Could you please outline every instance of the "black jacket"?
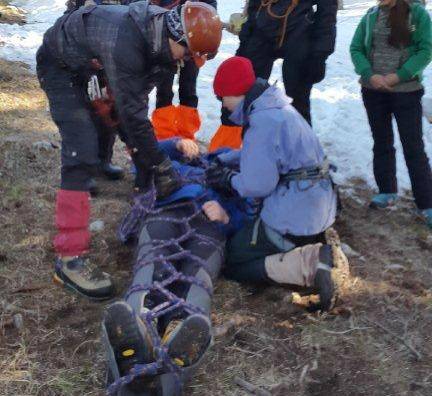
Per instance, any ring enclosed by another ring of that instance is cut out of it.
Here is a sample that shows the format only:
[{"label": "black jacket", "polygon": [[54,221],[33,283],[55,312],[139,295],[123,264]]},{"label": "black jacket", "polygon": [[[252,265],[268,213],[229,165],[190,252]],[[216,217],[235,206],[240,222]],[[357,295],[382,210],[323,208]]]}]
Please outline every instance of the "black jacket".
[{"label": "black jacket", "polygon": [[[152,0],[152,4],[158,5],[165,8],[172,8],[178,5],[184,4],[184,3],[189,0]],[[215,0],[191,0],[194,1],[200,1],[209,4],[215,8],[216,10],[217,6],[217,1]]]},{"label": "black jacket", "polygon": [[[334,52],[336,33],[336,28],[337,0],[299,0],[298,4],[288,17],[285,33],[285,41],[284,45],[288,44],[288,48],[299,44],[297,39],[301,37],[308,37],[310,41],[310,54],[323,57],[327,57]],[[243,26],[240,36],[241,40],[247,40],[250,35],[255,31],[263,35],[277,45],[282,32],[283,23],[281,19],[277,19],[273,17],[267,12],[266,8],[260,8],[261,4],[261,0],[250,0],[248,7],[248,20]],[[280,0],[272,6],[271,11],[277,15],[283,15],[291,4],[293,0]],[[316,11],[312,8],[316,4]]]},{"label": "black jacket", "polygon": [[[68,0],[66,4],[67,8],[66,12],[71,12],[76,10],[82,6],[84,6],[86,0]],[[131,3],[133,1],[129,0],[92,0],[98,5],[102,5],[106,4],[115,5],[127,5]]]},{"label": "black jacket", "polygon": [[[184,4],[187,0],[152,0],[151,3],[158,6],[168,9],[172,8],[178,5]],[[94,0],[96,4],[112,4],[123,5],[127,5],[140,0],[112,0],[108,1],[102,0]],[[67,5],[67,12],[71,12],[76,10],[80,7],[84,5],[86,0],[69,0],[66,5]],[[209,4],[215,8],[217,8],[217,0],[199,0]]]},{"label": "black jacket", "polygon": [[91,59],[97,58],[104,66],[108,81],[116,101],[116,108],[123,126],[132,143],[140,152],[145,153],[145,137],[154,132],[148,116],[148,95],[157,83],[163,78],[167,70],[171,70],[174,63],[168,42],[168,35],[164,15],[167,11],[159,7],[151,5],[146,1],[140,1],[127,6],[96,6],[82,7],[78,10],[64,15],[45,33],[44,44],[63,67],[71,71],[71,75],[85,75]]}]

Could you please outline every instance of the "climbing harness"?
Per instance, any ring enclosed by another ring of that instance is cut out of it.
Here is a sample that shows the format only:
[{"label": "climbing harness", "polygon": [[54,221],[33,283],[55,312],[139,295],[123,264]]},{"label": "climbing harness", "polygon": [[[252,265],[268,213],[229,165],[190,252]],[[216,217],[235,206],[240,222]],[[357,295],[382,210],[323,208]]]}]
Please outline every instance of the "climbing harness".
[{"label": "climbing harness", "polygon": [[[330,163],[327,158],[326,158],[321,165],[309,167],[305,167],[294,170],[292,170],[287,173],[280,176],[279,184],[284,184],[289,187],[290,182],[296,182],[298,188],[302,191],[307,190],[317,182],[324,180],[329,180],[333,183],[330,172],[337,172],[337,167]],[[305,188],[300,186],[300,181],[311,181],[310,185]]]}]

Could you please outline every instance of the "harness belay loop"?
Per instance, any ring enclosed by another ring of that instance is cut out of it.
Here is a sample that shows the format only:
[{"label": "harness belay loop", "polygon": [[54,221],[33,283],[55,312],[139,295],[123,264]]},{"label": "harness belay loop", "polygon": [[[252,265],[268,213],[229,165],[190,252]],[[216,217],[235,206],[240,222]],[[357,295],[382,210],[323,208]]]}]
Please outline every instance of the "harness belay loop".
[{"label": "harness belay loop", "polygon": [[[292,170],[287,173],[280,176],[280,183],[285,184],[288,186],[290,182],[296,182],[299,189],[302,190],[306,190],[312,186],[317,182],[321,180],[329,180],[333,183],[332,178],[330,172],[337,172],[337,167],[329,162],[329,161],[326,157],[322,164],[317,166],[307,167]],[[303,180],[307,180],[311,181],[311,185],[305,189],[300,188],[299,182]]]}]

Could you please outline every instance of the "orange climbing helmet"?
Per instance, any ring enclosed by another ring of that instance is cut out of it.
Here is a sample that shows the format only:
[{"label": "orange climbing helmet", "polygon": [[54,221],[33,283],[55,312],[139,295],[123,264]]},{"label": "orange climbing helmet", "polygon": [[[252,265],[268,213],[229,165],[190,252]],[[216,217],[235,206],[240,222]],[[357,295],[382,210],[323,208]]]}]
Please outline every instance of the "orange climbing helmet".
[{"label": "orange climbing helmet", "polygon": [[202,67],[206,60],[214,58],[220,45],[222,36],[222,23],[215,9],[208,4],[201,2],[188,1],[181,7],[181,21],[184,31],[186,43],[197,66]]}]

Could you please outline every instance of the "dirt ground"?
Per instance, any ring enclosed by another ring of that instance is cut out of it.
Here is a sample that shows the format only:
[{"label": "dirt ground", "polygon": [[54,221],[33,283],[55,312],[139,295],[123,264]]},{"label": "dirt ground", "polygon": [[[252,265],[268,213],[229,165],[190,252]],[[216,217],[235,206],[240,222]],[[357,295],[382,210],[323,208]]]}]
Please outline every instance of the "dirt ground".
[{"label": "dirt ground", "polygon": [[[432,236],[413,214],[413,201],[408,197],[403,199],[395,210],[383,212],[366,209],[371,192],[361,180],[353,180],[349,186],[343,186],[344,209],[335,227],[343,241],[356,251],[350,256],[351,276],[340,283],[340,296],[335,309],[326,316],[311,315],[292,303],[292,291],[280,288],[247,288],[221,279],[217,284],[214,301],[213,320],[220,334],[228,323],[235,324],[223,335],[217,337],[205,363],[184,394],[196,396],[248,395],[243,389],[235,384],[234,378],[239,377],[276,395],[342,395],[403,395],[424,396],[432,394],[432,258]],[[0,395],[87,396],[104,394],[104,358],[99,338],[101,314],[106,304],[91,303],[55,286],[51,280],[54,256],[50,241],[53,234],[53,208],[59,177],[59,138],[46,110],[46,103],[34,77],[20,64],[0,61],[0,390]],[[92,219],[105,221],[105,230],[94,234],[92,245],[93,258],[116,279],[119,298],[130,280],[130,252],[116,240],[116,227],[129,206],[131,179],[114,183],[98,180],[102,190],[99,198],[92,200]],[[115,162],[128,166],[124,150],[118,145]],[[12,323],[22,317],[23,324],[19,331]]]}]

